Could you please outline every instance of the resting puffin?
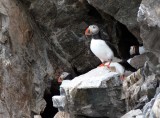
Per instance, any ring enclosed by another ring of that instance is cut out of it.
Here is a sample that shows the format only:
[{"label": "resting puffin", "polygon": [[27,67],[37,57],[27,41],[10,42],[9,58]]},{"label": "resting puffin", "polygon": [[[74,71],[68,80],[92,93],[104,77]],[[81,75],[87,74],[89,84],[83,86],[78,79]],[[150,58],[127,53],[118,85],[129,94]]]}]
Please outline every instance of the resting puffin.
[{"label": "resting puffin", "polygon": [[123,60],[119,62],[111,62],[110,67],[110,69],[120,74],[120,79],[123,80],[124,80],[125,75],[124,77],[124,75],[126,70],[133,72],[137,71],[137,69],[136,69],[130,65],[130,60],[131,62],[132,58],[128,59],[127,61]]},{"label": "resting puffin", "polygon": [[71,74],[67,72],[63,72],[59,77],[58,79],[58,83],[62,83],[63,80],[72,80],[73,78],[73,76]]},{"label": "resting puffin", "polygon": [[145,53],[146,51],[144,47],[145,46],[131,46],[130,49],[130,55],[139,55]]},{"label": "resting puffin", "polygon": [[111,62],[110,66],[110,70],[113,71],[117,72],[118,73],[119,73],[121,81],[122,80],[124,80],[125,67],[123,67],[120,63],[116,62]]},{"label": "resting puffin", "polygon": [[94,25],[90,25],[86,30],[85,33],[86,37],[87,35],[91,35],[92,37],[90,45],[90,48],[94,55],[96,56],[101,60],[102,64],[99,66],[105,66],[103,65],[107,62],[108,63],[107,66],[108,68],[114,56],[114,52],[113,51],[110,47],[105,41],[101,39],[99,32],[99,30],[98,26]]}]

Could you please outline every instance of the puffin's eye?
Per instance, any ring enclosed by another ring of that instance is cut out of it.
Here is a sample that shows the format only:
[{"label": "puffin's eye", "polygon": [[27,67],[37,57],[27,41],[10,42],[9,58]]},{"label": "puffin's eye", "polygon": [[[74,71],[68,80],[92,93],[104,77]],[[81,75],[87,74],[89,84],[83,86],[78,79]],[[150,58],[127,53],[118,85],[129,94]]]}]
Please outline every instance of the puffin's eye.
[{"label": "puffin's eye", "polygon": [[95,26],[92,27],[95,28]]},{"label": "puffin's eye", "polygon": [[90,33],[90,29],[88,29],[88,33]]}]

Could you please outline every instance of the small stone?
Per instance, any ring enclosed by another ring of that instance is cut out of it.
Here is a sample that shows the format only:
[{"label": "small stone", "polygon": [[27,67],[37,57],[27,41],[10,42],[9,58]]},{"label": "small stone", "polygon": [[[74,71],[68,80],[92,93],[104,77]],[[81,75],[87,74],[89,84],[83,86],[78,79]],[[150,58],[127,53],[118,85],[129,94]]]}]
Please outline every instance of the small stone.
[{"label": "small stone", "polygon": [[130,62],[131,66],[137,69],[142,68],[147,60],[147,54],[149,53],[145,53],[140,55],[135,56],[132,58],[131,58]]},{"label": "small stone", "polygon": [[63,112],[59,111],[54,117],[55,118],[71,118],[69,113],[65,112]]},{"label": "small stone", "polygon": [[41,115],[34,115],[34,118],[42,118]]},{"label": "small stone", "polygon": [[132,110],[127,113],[123,116],[120,118],[134,118],[134,117],[138,118],[138,116],[142,114],[142,111],[139,109],[135,110]]}]

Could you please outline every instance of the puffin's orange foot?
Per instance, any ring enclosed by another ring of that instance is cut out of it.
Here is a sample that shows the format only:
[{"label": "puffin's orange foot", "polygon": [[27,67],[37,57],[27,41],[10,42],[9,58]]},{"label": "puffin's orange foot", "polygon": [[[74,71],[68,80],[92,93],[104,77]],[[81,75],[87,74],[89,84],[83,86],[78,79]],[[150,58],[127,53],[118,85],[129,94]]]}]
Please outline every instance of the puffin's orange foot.
[{"label": "puffin's orange foot", "polygon": [[121,77],[120,75],[120,80],[124,81],[125,78],[123,74]]},{"label": "puffin's orange foot", "polygon": [[104,64],[104,66],[107,66],[105,67],[110,68],[110,64]]},{"label": "puffin's orange foot", "polygon": [[110,68],[111,61],[109,62],[108,62],[104,65],[107,66],[107,68]]},{"label": "puffin's orange foot", "polygon": [[105,66],[107,66],[107,68],[110,68],[110,64]]},{"label": "puffin's orange foot", "polygon": [[102,63],[103,64],[101,64],[97,67],[102,67],[106,65]]}]

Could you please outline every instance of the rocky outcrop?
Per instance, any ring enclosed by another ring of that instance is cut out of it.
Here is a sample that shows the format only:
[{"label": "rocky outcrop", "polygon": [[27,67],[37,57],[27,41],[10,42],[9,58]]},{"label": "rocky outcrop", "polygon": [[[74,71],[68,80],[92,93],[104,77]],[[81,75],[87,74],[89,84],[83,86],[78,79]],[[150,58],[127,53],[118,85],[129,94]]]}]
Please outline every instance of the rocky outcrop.
[{"label": "rocky outcrop", "polygon": [[61,87],[60,85],[61,96],[53,96],[53,104],[54,106],[59,108],[60,111],[64,111],[69,113],[70,115],[75,117],[76,118],[79,116],[90,117],[97,117],[101,118],[104,117],[117,118],[121,116],[125,113],[125,104],[123,100],[121,100],[121,86],[122,84],[118,74],[114,72],[110,72],[107,67],[99,67],[95,69],[94,69],[87,73],[78,77],[77,77],[70,81],[71,80],[65,80],[63,81]]},{"label": "rocky outcrop", "polygon": [[159,94],[149,102],[143,107],[143,113],[145,118],[153,118],[151,117],[155,118],[159,118],[160,114],[159,110],[160,111],[159,105],[160,103],[160,94]]},{"label": "rocky outcrop", "polygon": [[[147,56],[140,56],[134,57],[134,61],[131,62],[134,67],[137,68],[143,67],[141,84],[129,85],[128,92],[133,93],[133,95],[128,103],[135,103],[128,107],[128,111],[134,108],[141,109],[145,115],[145,113],[142,109],[143,106],[153,98],[155,94],[158,95],[159,91],[159,80],[160,68],[159,61],[160,59],[159,32],[160,27],[159,22],[159,1],[153,0],[120,0],[122,1],[114,0],[107,1],[103,0],[99,1],[100,0],[0,0],[0,74],[0,110],[1,112],[0,117],[9,118],[18,118],[25,117],[29,118],[42,113],[46,105],[46,103],[43,98],[44,92],[46,90],[45,95],[50,94],[58,90],[58,85],[54,80],[58,78],[62,72],[68,72],[75,76],[82,74],[96,67],[100,62],[90,51],[89,47],[90,39],[84,36],[84,32],[87,26],[91,24],[97,24],[101,29],[101,34],[104,39],[112,43],[117,50],[116,56],[125,59],[130,58],[129,52],[130,46],[139,44],[139,42],[144,44],[145,48],[148,52]],[[96,112],[102,111],[97,108],[93,114],[86,113],[83,109],[92,108],[86,104],[85,104],[81,110],[80,105],[77,111],[81,111],[83,115],[89,116],[97,115]],[[89,99],[94,96],[93,91],[87,91],[83,92],[80,88],[79,93],[86,95],[90,95]],[[110,114],[104,113],[105,116],[113,117]],[[104,88],[103,94],[108,91]],[[109,97],[109,102],[114,95]],[[81,97],[75,99],[80,101]],[[143,66],[145,61],[147,61],[144,67]],[[138,87],[135,90],[133,86]],[[139,62],[140,57],[143,59]],[[119,95],[118,91],[115,96]],[[156,112],[157,108],[152,111]],[[103,106],[102,113],[105,107],[102,105]],[[112,108],[117,110],[115,106]],[[107,109],[112,113],[111,109]],[[94,105],[99,105],[98,102]],[[101,100],[100,95],[99,100]]]},{"label": "rocky outcrop", "polygon": [[[40,33],[38,28],[32,21],[24,8],[21,3],[15,0],[0,0],[0,20],[2,24],[0,26],[1,37],[0,52],[0,71],[1,75],[0,80],[0,112],[1,110],[0,118],[20,118],[24,117],[29,118],[34,117],[30,114],[39,114],[45,109],[46,103],[43,97],[44,92],[45,88],[44,78],[46,78],[51,75],[53,69],[48,59],[46,50],[47,44],[41,37],[41,33]],[[2,38],[6,38],[5,40]]]},{"label": "rocky outcrop", "polygon": [[70,114],[66,113],[68,112],[63,112],[59,111],[54,117],[55,118],[70,118]]},{"label": "rocky outcrop", "polygon": [[134,56],[134,57],[130,59],[130,65],[135,68],[137,69],[142,68],[143,68],[145,63],[147,60],[148,53],[144,53],[144,54]]},{"label": "rocky outcrop", "polygon": [[156,92],[156,90],[158,83],[158,77],[154,75],[149,76],[145,78],[143,73],[144,71],[143,69],[139,69],[138,71],[132,74],[125,79],[127,80],[124,80],[123,85],[123,91],[124,95],[123,93],[122,96],[123,100],[125,97],[127,111],[129,111],[133,109],[142,109],[145,104],[153,98]]},{"label": "rocky outcrop", "polygon": [[[88,26],[86,22],[85,22],[91,17],[87,15],[89,11],[86,7],[84,2],[77,1],[73,0],[66,0],[62,1],[56,0],[52,1],[48,0],[41,0],[41,2],[38,0],[34,0],[36,1],[31,2],[29,7],[29,11],[32,15],[36,22],[39,26],[45,38],[49,44],[48,54],[54,69],[56,70],[55,73],[55,77],[59,76],[61,72],[66,71],[70,72],[74,75],[81,74],[88,71],[94,67],[99,64],[99,60],[94,57],[89,50],[89,39],[85,39],[84,32],[87,26]],[[93,18],[93,21],[95,21],[95,18]],[[47,10],[43,10],[46,9],[47,7]]]},{"label": "rocky outcrop", "polygon": [[132,110],[120,118],[134,118],[132,117],[137,118],[143,118],[142,111],[139,109],[135,110]]},{"label": "rocky outcrop", "polygon": [[138,9],[142,0],[135,0],[137,1],[131,0],[120,0],[122,1],[116,0],[108,1],[104,0],[98,1],[100,0],[87,0],[89,4],[93,5],[94,7],[103,12],[110,15],[123,24],[129,29],[131,33],[138,38],[141,43],[142,41],[140,37],[139,26],[137,20],[137,15]]},{"label": "rocky outcrop", "polygon": [[140,6],[138,13],[138,20],[140,24],[140,28],[141,36],[142,37],[145,48],[151,52],[150,56],[148,56],[149,66],[153,73],[159,74],[159,70],[160,70],[159,66],[160,52],[159,43],[160,41],[158,37],[159,37],[159,33],[160,25],[159,20],[158,20],[160,16],[159,15],[159,6],[158,8],[159,1],[153,0],[143,0]]},{"label": "rocky outcrop", "polygon": [[159,118],[160,114],[159,115],[160,111],[159,105],[160,103],[160,94],[159,94],[153,98],[150,102],[146,103],[147,104],[143,107],[142,112],[140,109],[132,110],[127,113],[123,116],[120,118],[134,118],[132,117],[141,118]]}]

